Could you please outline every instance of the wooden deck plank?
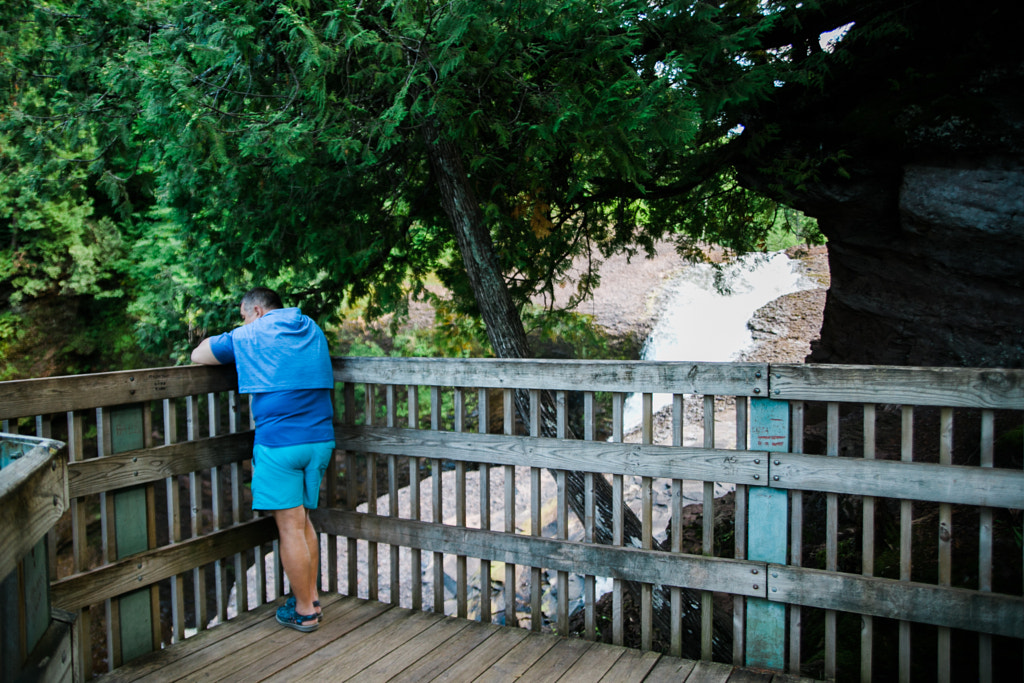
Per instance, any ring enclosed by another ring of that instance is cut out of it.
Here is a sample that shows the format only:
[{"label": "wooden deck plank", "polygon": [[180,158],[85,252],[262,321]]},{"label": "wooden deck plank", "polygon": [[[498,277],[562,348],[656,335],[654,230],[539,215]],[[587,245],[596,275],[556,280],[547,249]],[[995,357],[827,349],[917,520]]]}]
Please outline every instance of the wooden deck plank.
[{"label": "wooden deck plank", "polygon": [[[406,642],[445,617],[433,613],[393,609],[367,624],[367,627],[373,627],[373,633],[363,634],[370,629],[364,628],[333,641],[328,646],[298,660],[269,677],[260,679],[275,682],[285,681],[289,682],[303,678],[311,680],[349,680]],[[377,623],[384,621],[387,616],[387,623],[382,627]]]},{"label": "wooden deck plank", "polygon": [[535,662],[523,675],[519,680],[534,683],[554,683],[570,668],[580,660],[593,646],[592,642],[584,640],[559,638],[558,642]]},{"label": "wooden deck plank", "polygon": [[688,673],[681,676],[675,673],[678,669],[674,666],[679,662],[684,660],[672,660],[664,659],[659,661],[646,681],[650,683],[657,681],[684,681],[688,683],[725,683],[733,672],[734,667],[724,664],[706,661],[688,662],[691,666]]},{"label": "wooden deck plank", "polygon": [[400,644],[385,657],[378,660],[372,665],[358,672],[357,677],[372,681],[389,681],[406,670],[413,667],[424,657],[433,652],[447,651],[449,641],[455,638],[473,622],[452,617],[444,617],[419,634]]},{"label": "wooden deck plank", "polygon": [[708,662],[698,662],[523,629],[481,623],[355,598],[326,594],[321,596],[326,616],[319,629],[308,634],[279,626],[272,616],[279,602],[265,605],[171,647],[142,657],[101,678],[101,682],[146,680],[155,683],[175,681],[291,681],[296,679],[412,682],[429,681],[518,681],[525,683],[556,681],[602,681],[613,683],[673,681],[691,683],[807,683],[808,679]]},{"label": "wooden deck plank", "polygon": [[646,652],[632,649],[626,649],[618,660],[599,681],[599,683],[636,683],[643,681],[661,657],[658,653],[647,651]]},{"label": "wooden deck plank", "polygon": [[527,637],[528,632],[524,629],[495,626],[487,626],[497,630],[485,640],[466,654],[464,658],[454,663],[434,679],[437,682],[471,681],[481,675]]},{"label": "wooden deck plank", "polygon": [[513,680],[518,680],[527,669],[558,642],[559,637],[550,634],[538,633],[533,633],[531,637],[524,639],[491,665],[488,669],[475,679],[478,683],[497,682]]},{"label": "wooden deck plank", "polygon": [[[177,680],[171,676],[183,677],[199,669],[203,662],[229,658],[232,654],[264,636],[264,631],[258,628],[273,617],[277,603],[260,606],[214,628],[205,630],[179,643],[143,656],[131,662],[130,666],[122,667],[104,676],[104,683],[126,681],[166,681]],[[339,609],[339,594],[322,598],[324,609]]]},{"label": "wooden deck plank", "polygon": [[362,627],[390,611],[392,606],[377,602],[346,598],[354,606],[344,611],[338,609],[341,605],[331,607],[324,606],[324,622],[316,632],[304,633],[281,626],[273,619],[268,619],[263,628],[263,639],[255,643],[244,651],[237,652],[235,657],[213,665],[197,680],[224,681],[255,681],[275,673],[296,661],[309,656],[328,646],[333,642],[354,631],[362,633]]},{"label": "wooden deck plank", "polygon": [[558,680],[568,683],[574,683],[578,681],[598,681],[613,667],[624,654],[622,649],[602,643],[594,643]]},{"label": "wooden deck plank", "polygon": [[773,673],[766,671],[762,671],[746,669],[735,669],[728,678],[728,683],[774,683],[775,679]]},{"label": "wooden deck plank", "polygon": [[[409,666],[392,678],[388,683],[416,683],[433,680],[451,680],[443,678],[445,673],[460,663],[484,642],[497,635],[502,629],[497,625],[473,623],[469,627],[462,630],[457,635],[446,642],[443,648],[438,648],[420,658],[416,663]],[[487,661],[484,665],[485,668],[491,662]]]}]

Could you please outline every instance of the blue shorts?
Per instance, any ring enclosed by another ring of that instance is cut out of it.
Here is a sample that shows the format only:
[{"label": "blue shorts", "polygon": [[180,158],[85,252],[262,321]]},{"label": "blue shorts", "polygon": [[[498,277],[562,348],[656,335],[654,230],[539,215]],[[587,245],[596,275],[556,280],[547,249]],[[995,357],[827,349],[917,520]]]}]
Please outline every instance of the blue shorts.
[{"label": "blue shorts", "polygon": [[253,510],[282,510],[303,506],[309,510],[317,507],[321,480],[333,453],[335,441],[277,447],[254,445],[252,481]]}]

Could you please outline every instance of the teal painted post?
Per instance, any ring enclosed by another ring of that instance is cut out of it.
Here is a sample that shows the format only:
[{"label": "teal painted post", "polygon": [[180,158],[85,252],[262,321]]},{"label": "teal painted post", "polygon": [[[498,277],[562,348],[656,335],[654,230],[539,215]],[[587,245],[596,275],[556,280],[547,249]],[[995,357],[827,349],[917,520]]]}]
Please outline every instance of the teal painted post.
[{"label": "teal painted post", "polygon": [[[788,493],[784,490],[767,487],[750,487],[748,497],[748,560],[784,565],[787,557],[788,529]],[[760,598],[748,598],[746,612],[746,665],[782,670],[785,665],[785,605]],[[750,408],[751,432],[751,450],[786,453],[789,448],[789,402],[760,398],[752,398]],[[761,582],[768,582],[769,577],[764,575]]]},{"label": "teal painted post", "polygon": [[[118,559],[147,550],[149,533],[145,486],[139,486],[114,493],[115,538]],[[150,589],[142,588],[119,598],[120,632],[122,661],[127,662],[154,649]],[[143,408],[140,404],[110,409],[111,450],[113,454],[144,448],[143,420]]]}]

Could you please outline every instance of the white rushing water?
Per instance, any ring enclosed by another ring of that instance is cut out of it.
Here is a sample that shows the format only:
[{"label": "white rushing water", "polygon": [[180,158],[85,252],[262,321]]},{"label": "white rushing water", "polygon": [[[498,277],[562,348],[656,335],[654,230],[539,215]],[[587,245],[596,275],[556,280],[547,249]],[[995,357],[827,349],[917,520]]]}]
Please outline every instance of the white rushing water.
[{"label": "white rushing water", "polygon": [[[708,264],[698,264],[688,267],[668,286],[662,309],[641,354],[644,360],[725,362],[734,360],[754,342],[747,324],[757,310],[780,296],[815,287],[814,282],[799,273],[796,265],[783,251],[770,254],[748,254],[725,266],[720,275],[720,286],[716,287],[714,268]],[[624,425],[627,432],[640,423],[641,399],[640,395],[630,395],[625,404]],[[670,394],[654,394],[653,411],[672,403]]]}]

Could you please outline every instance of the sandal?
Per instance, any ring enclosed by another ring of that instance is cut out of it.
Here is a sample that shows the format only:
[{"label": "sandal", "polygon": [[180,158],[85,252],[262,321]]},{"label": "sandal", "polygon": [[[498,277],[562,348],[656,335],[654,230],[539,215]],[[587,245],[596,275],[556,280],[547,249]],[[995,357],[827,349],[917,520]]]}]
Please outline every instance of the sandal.
[{"label": "sandal", "polygon": [[316,630],[319,626],[317,614],[303,615],[296,613],[294,605],[290,607],[286,605],[278,608],[276,614],[276,620],[281,624],[294,629],[304,632],[310,632]]},{"label": "sandal", "polygon": [[[314,608],[318,609],[317,616],[318,622],[323,620],[323,614],[319,600],[314,600],[313,603]],[[294,610],[297,603],[296,598],[293,596],[288,599],[284,605],[287,608]]]}]

